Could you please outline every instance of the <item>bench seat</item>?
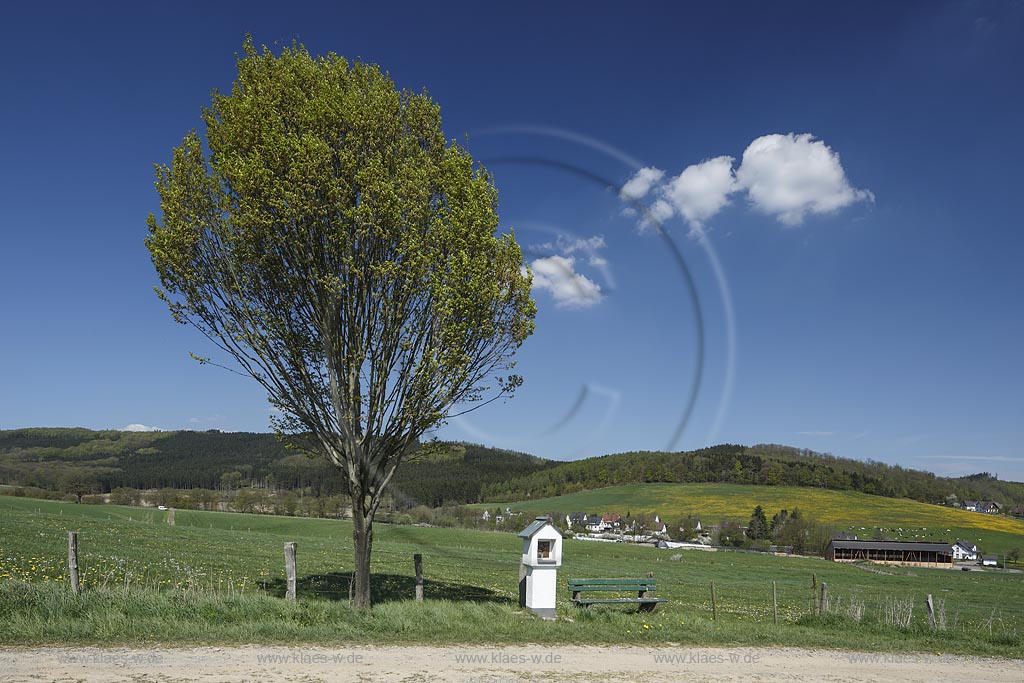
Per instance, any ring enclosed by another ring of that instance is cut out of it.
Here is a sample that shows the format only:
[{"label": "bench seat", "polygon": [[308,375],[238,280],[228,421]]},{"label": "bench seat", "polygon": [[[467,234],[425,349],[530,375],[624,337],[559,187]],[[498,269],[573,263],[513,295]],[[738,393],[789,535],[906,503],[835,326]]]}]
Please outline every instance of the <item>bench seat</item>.
[{"label": "bench seat", "polygon": [[661,598],[648,598],[580,598],[573,601],[578,605],[592,604],[642,604],[667,602],[667,599]]},{"label": "bench seat", "polygon": [[[667,599],[654,597],[650,594],[656,590],[656,583],[652,578],[640,579],[601,578],[597,579],[568,579],[568,587],[572,594],[572,601],[575,605],[584,607],[593,604],[638,604],[641,611],[654,611],[660,603],[667,602]],[[635,592],[637,597],[582,597],[580,593],[589,592]]]}]

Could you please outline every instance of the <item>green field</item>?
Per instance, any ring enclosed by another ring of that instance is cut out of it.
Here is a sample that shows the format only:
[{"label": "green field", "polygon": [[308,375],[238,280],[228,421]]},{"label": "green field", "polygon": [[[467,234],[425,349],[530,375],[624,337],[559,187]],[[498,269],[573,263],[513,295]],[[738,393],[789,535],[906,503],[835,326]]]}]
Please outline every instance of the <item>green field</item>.
[{"label": "green field", "polygon": [[[386,525],[377,526],[373,566],[376,607],[365,615],[348,609],[346,597],[351,560],[351,525],[344,521],[187,511],[177,511],[176,527],[165,524],[165,514],[152,509],[81,505],[1,496],[0,501],[0,642],[11,644],[63,643],[392,642],[468,643],[475,642],[775,644],[868,649],[954,652],[1014,656],[1024,655],[1024,575],[897,568],[883,575],[811,558],[788,558],[738,552],[686,552],[678,562],[670,559],[674,552],[639,546],[567,540],[560,577],[637,577],[653,571],[669,604],[648,616],[615,606],[571,607],[567,591],[560,594],[559,621],[547,623],[522,613],[515,601],[520,541],[513,534]],[[71,596],[65,584],[66,531],[78,530],[85,589],[83,596]],[[281,601],[284,541],[298,541],[299,601],[295,605]],[[812,573],[828,584],[835,613],[823,617],[808,617]],[[929,592],[942,602],[948,629],[932,633],[926,628],[922,602]],[[902,629],[887,624],[883,614],[898,600],[914,600],[912,626]],[[421,606],[411,601],[414,552],[424,554],[427,602]],[[777,582],[781,625],[772,625],[771,583]],[[719,622],[711,620],[709,581],[717,583]],[[863,622],[848,618],[849,606],[863,605]]]},{"label": "green field", "polygon": [[665,522],[672,522],[690,514],[707,524],[731,521],[746,524],[755,505],[762,505],[769,518],[778,510],[798,508],[816,521],[869,538],[876,532],[901,540],[956,541],[962,539],[974,541],[987,553],[1002,553],[1016,546],[1024,550],[1024,520],[972,512],[913,501],[875,496],[857,492],[806,488],[716,484],[689,484],[652,483],[609,487],[549,498],[511,503],[474,505],[480,509],[506,506],[533,514],[580,511],[591,513],[617,512],[621,514],[658,513]]}]

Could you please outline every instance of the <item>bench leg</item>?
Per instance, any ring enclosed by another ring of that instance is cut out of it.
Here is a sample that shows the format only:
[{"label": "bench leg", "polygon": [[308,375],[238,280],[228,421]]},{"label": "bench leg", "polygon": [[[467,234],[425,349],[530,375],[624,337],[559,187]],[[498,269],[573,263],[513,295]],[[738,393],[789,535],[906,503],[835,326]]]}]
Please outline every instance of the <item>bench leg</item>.
[{"label": "bench leg", "polygon": [[[653,612],[656,610],[659,603],[655,602],[649,603],[640,603],[638,611],[643,612]],[[644,598],[648,597],[648,591],[642,590],[638,592],[638,598]]]}]

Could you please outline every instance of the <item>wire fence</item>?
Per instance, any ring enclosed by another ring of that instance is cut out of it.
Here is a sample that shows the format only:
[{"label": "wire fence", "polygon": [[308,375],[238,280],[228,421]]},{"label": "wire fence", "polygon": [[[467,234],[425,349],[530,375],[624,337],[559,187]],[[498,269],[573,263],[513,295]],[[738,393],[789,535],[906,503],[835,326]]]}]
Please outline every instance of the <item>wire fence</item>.
[{"label": "wire fence", "polygon": [[[959,572],[871,566],[861,576],[822,560],[783,559],[770,563],[749,554],[688,552],[646,549],[640,557],[637,549],[612,546],[601,548],[574,543],[560,574],[559,607],[572,608],[565,578],[628,576],[642,567],[655,572],[659,596],[669,600],[662,610],[695,618],[766,623],[789,623],[830,616],[856,622],[871,621],[906,627],[931,623],[924,602],[931,593],[935,629],[1009,631],[1024,629],[1024,605],[1021,575],[985,575],[983,583]],[[48,513],[32,518],[0,517],[0,581],[67,582],[67,532],[80,529],[80,568],[83,588],[136,588],[228,594],[261,593],[280,598],[287,590],[282,541],[292,539],[287,530],[267,529],[268,521],[222,525],[211,535],[208,527],[179,519],[175,528],[158,518],[135,519],[135,514],[123,511],[104,519],[65,519]],[[424,555],[424,593],[427,600],[489,601],[514,605],[518,602],[519,539],[507,534],[481,534],[468,543],[449,530],[394,529],[373,550],[371,588],[375,601],[412,599],[415,594],[414,552]],[[353,582],[350,529],[340,526],[336,532],[298,538],[297,595],[302,599],[348,600]],[[798,569],[777,563],[800,562]],[[822,582],[828,589],[823,601]]]}]

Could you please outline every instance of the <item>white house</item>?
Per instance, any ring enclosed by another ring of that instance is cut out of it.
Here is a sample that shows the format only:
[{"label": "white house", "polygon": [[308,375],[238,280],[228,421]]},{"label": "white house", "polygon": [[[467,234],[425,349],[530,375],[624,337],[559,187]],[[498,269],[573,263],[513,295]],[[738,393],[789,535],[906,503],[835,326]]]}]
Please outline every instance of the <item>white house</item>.
[{"label": "white house", "polygon": [[605,513],[602,517],[602,521],[606,529],[618,529],[621,525],[621,516],[617,513]]},{"label": "white house", "polygon": [[961,540],[952,546],[953,557],[954,561],[976,561],[979,557],[978,547],[974,544],[965,540]]}]

